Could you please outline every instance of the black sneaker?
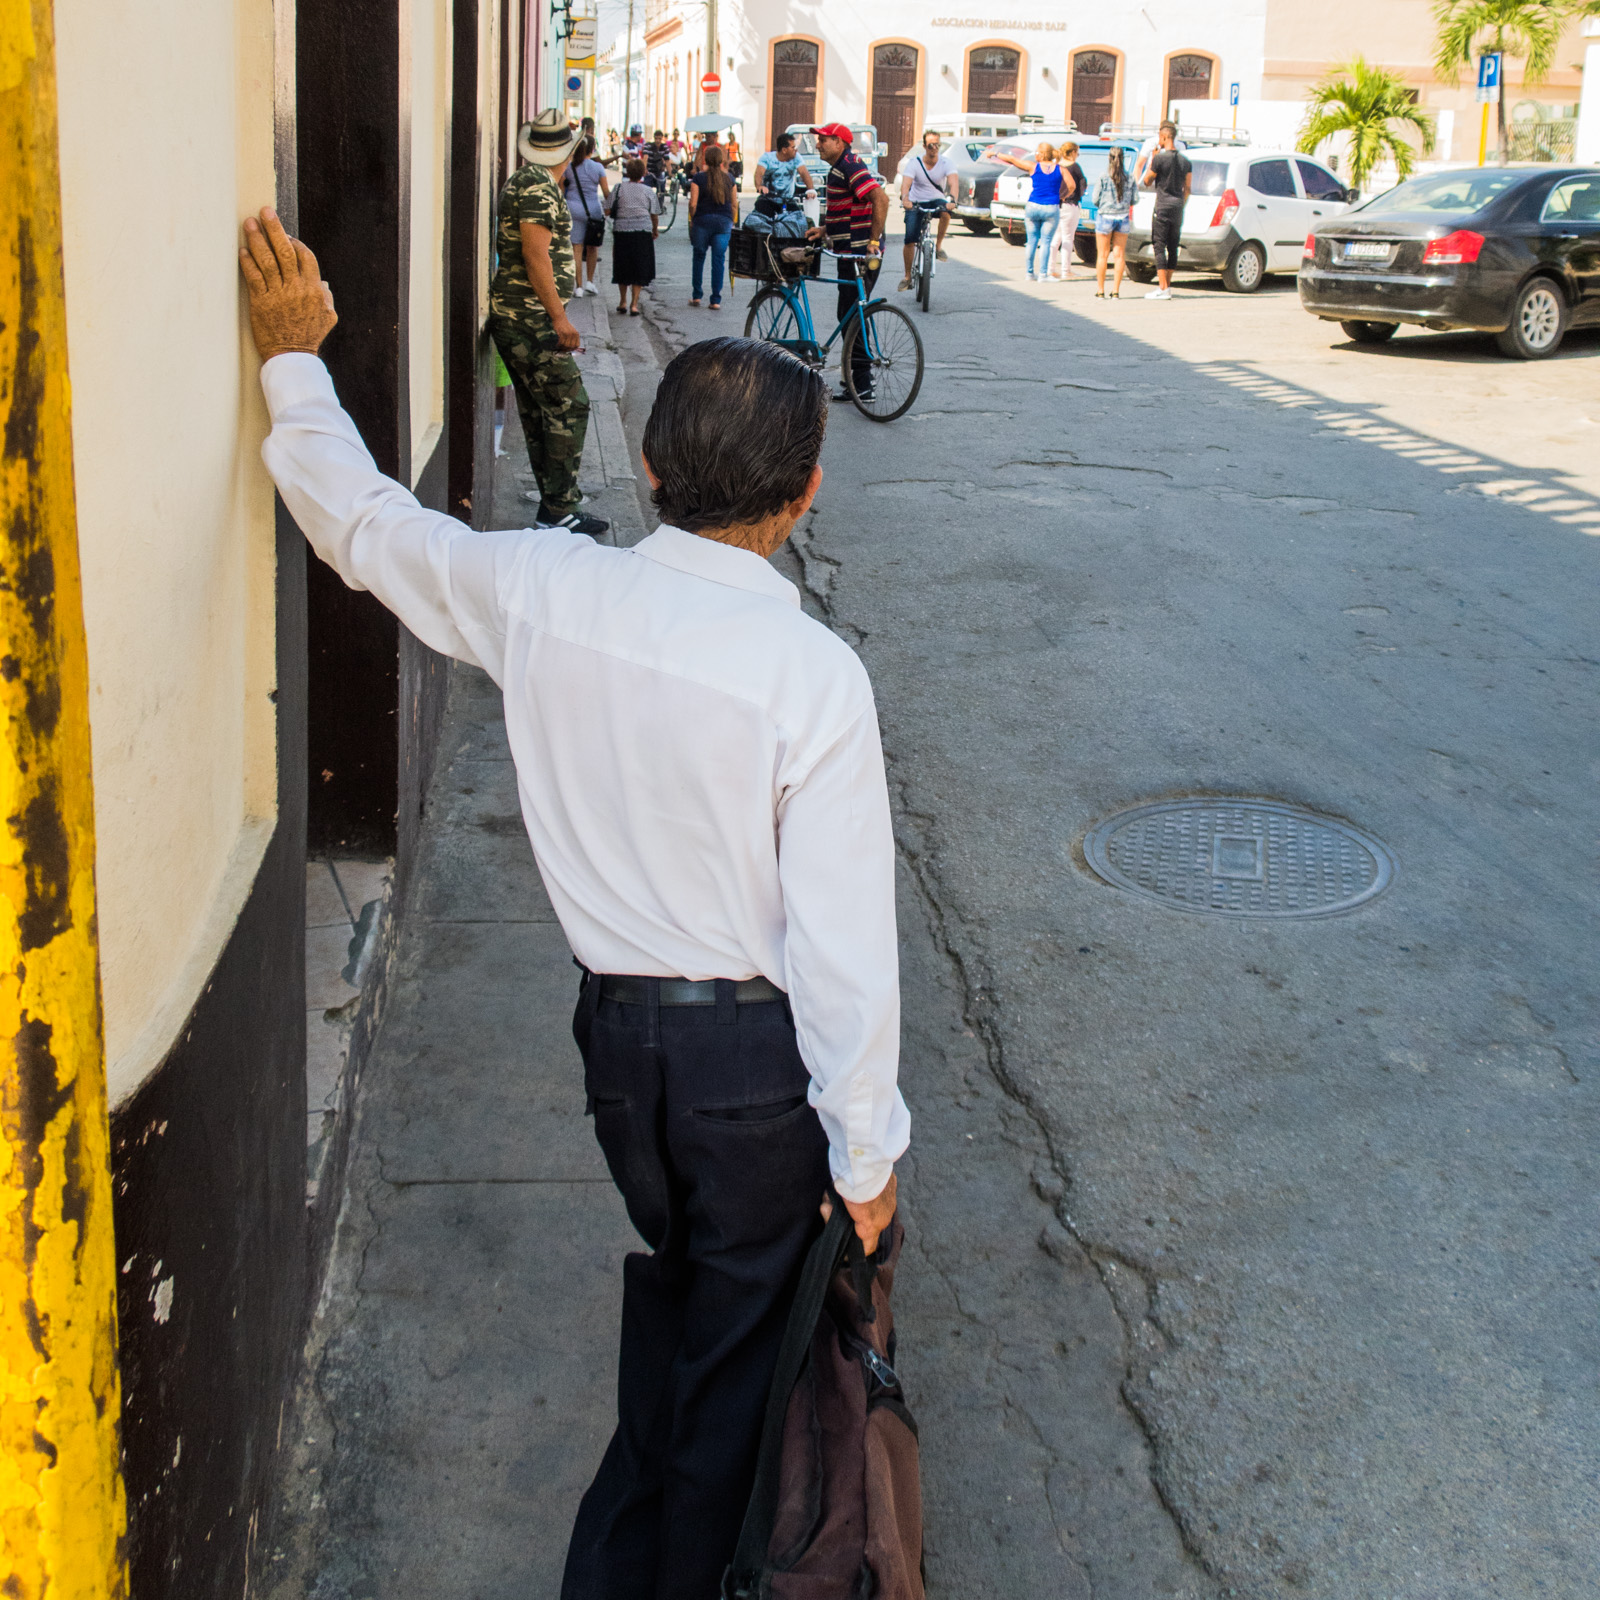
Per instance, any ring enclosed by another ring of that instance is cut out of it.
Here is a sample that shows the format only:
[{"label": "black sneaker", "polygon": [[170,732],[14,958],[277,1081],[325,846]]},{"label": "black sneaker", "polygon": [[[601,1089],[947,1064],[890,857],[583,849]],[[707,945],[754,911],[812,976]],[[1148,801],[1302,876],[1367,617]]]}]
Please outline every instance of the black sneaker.
[{"label": "black sneaker", "polygon": [[536,526],[540,528],[561,528],[597,539],[609,530],[610,525],[607,521],[587,515],[576,509],[563,515],[557,515],[541,504],[536,516]]},{"label": "black sneaker", "polygon": [[835,401],[844,402],[852,402],[857,399],[866,402],[872,402],[875,398],[875,392],[871,386],[861,389],[854,396],[846,386],[842,385],[833,397]]}]

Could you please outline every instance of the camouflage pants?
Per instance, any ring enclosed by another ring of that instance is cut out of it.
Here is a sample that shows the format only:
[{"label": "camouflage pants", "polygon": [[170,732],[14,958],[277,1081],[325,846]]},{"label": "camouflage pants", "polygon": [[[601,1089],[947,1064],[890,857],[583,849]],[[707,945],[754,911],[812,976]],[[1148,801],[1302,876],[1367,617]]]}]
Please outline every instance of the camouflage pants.
[{"label": "camouflage pants", "polygon": [[533,473],[538,483],[544,509],[561,516],[576,508],[581,498],[577,479],[587,431],[590,404],[576,361],[570,352],[543,349],[526,324],[491,316],[490,331],[512,380]]}]

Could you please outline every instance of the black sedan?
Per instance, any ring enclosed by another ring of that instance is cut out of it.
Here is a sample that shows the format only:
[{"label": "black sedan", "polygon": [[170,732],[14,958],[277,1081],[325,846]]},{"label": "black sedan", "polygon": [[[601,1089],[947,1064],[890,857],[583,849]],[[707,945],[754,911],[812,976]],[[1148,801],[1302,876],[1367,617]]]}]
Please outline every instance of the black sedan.
[{"label": "black sedan", "polygon": [[1466,168],[1412,179],[1339,216],[1307,237],[1298,282],[1303,307],[1323,319],[1339,322],[1351,338],[1362,343],[1383,343],[1403,322],[1435,330],[1468,329],[1494,333],[1503,354],[1527,360],[1551,356],[1570,327],[1600,324],[1600,167],[1524,168]]},{"label": "black sedan", "polygon": [[[953,210],[971,233],[982,235],[992,232],[994,224],[989,214],[996,183],[1001,175],[1017,170],[1002,163],[985,159],[984,153],[996,145],[997,140],[959,137],[946,143],[943,153],[955,169],[959,187]],[[1024,148],[1012,140],[999,140],[1005,148]]]}]

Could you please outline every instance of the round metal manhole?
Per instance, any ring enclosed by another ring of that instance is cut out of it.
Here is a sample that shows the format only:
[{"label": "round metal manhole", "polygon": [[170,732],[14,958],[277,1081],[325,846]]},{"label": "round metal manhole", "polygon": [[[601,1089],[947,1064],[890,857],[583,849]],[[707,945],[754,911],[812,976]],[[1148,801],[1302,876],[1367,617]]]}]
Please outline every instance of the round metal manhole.
[{"label": "round metal manhole", "polygon": [[1084,855],[1093,872],[1112,885],[1185,912],[1238,918],[1327,916],[1347,911],[1376,897],[1392,883],[1397,865],[1380,841],[1350,825],[1286,803],[1191,797],[1148,804],[1108,817],[1084,836]]}]

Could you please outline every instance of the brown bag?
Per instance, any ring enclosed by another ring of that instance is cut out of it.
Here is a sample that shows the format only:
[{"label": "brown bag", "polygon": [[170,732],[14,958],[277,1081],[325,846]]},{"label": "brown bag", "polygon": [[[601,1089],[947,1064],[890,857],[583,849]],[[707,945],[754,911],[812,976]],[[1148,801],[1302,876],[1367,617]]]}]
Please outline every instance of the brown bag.
[{"label": "brown bag", "polygon": [[904,1235],[897,1219],[886,1229],[874,1254],[867,1258],[844,1206],[835,1198],[831,1220],[805,1262],[770,1392],[752,1495],[733,1562],[723,1580],[723,1600],[923,1600],[922,1527],[917,1430],[892,1364],[896,1345],[889,1294]]}]

